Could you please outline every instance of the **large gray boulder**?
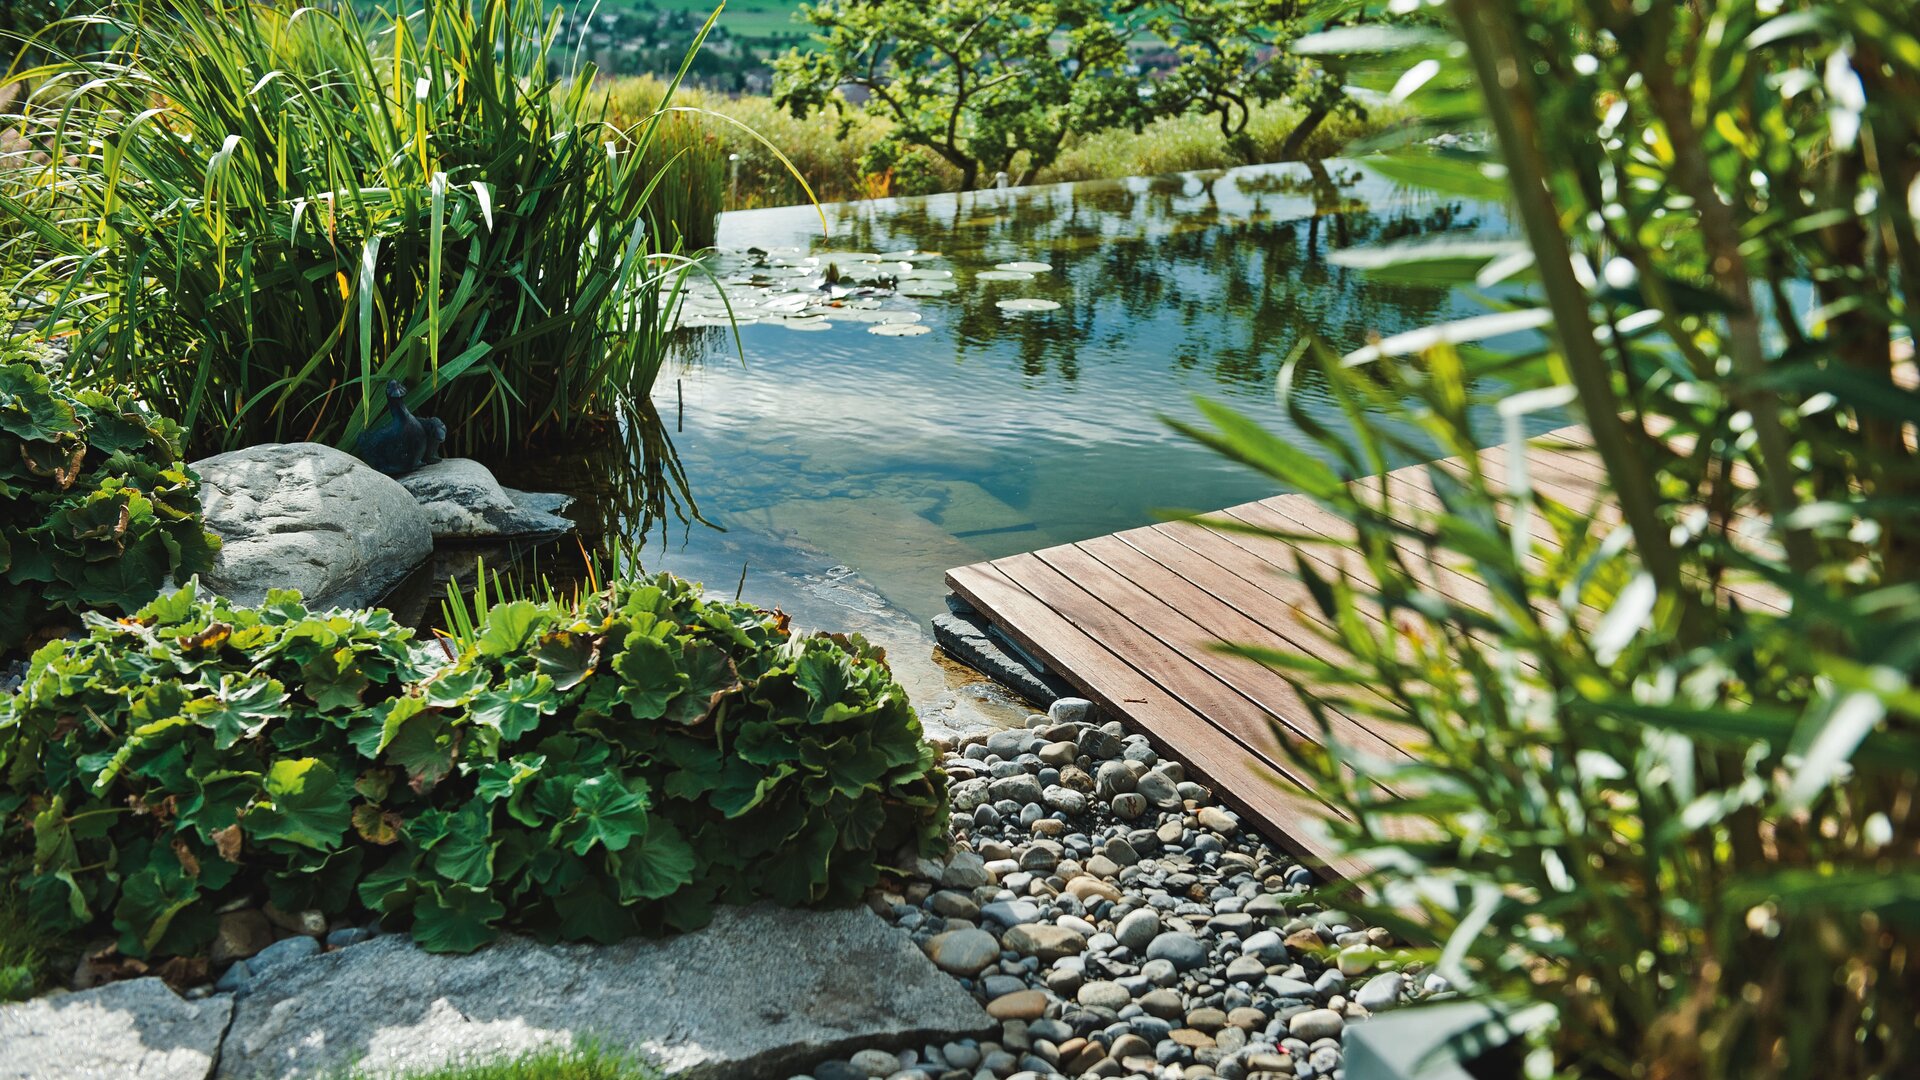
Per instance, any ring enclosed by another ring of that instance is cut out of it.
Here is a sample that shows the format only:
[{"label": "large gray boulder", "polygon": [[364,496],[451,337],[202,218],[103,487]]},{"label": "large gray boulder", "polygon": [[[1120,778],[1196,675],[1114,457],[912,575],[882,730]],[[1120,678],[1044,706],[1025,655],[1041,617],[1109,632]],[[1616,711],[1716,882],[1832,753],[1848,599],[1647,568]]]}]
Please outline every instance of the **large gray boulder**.
[{"label": "large gray boulder", "polygon": [[219,1058],[221,1041],[232,1011],[231,999],[219,996],[191,1003],[177,996],[159,978],[141,978],[83,992],[0,1006],[0,1080],[205,1080]]},{"label": "large gray boulder", "polygon": [[316,443],[262,444],[190,463],[202,482],[202,499],[207,527],[224,541],[211,570],[201,576],[203,585],[242,604],[259,603],[271,588],[299,588],[311,608],[370,606],[432,551],[433,531],[427,516],[404,487],[347,453]]},{"label": "large gray boulder", "polygon": [[571,530],[573,522],[557,513],[571,501],[566,496],[521,492],[502,487],[487,467],[470,459],[451,458],[419,468],[398,480],[417,501],[429,520],[435,539],[470,539],[558,534]]},{"label": "large gray boulder", "polygon": [[878,1045],[917,1045],[989,1032],[996,1025],[955,981],[938,970],[906,936],[867,910],[812,911],[762,907],[719,909],[711,927],[666,939],[629,941],[615,946],[543,945],[513,936],[469,956],[427,955],[398,934],[273,970],[238,1003],[216,1075],[233,1080],[340,1076],[349,1063],[372,1075],[516,1055],[542,1047],[586,1042],[647,1057],[676,1080],[791,1075],[819,1060]]}]

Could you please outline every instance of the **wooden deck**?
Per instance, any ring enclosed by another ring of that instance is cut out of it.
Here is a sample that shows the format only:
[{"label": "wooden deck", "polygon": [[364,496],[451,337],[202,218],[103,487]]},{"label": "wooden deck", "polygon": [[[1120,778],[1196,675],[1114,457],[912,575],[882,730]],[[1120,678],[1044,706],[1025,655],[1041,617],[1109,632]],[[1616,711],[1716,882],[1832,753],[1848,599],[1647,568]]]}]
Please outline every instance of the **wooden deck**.
[{"label": "wooden deck", "polygon": [[[1331,875],[1351,879],[1364,869],[1326,850],[1312,824],[1335,811],[1303,790],[1302,776],[1283,745],[1319,739],[1319,729],[1289,682],[1260,664],[1214,651],[1223,641],[1312,650],[1320,643],[1312,624],[1321,618],[1304,585],[1293,576],[1295,549],[1279,541],[1208,527],[1203,520],[1155,525],[950,570],[948,586],[1035,658],[1186,767],[1265,834]],[[1605,476],[1582,428],[1566,428],[1534,440],[1528,454],[1528,477],[1538,491],[1574,506],[1591,506],[1602,490]],[[1311,533],[1339,542],[1352,536],[1348,526],[1303,495],[1283,495],[1223,510],[1208,517]],[[1417,733],[1335,715],[1332,726],[1343,744],[1379,756],[1405,755]],[[1433,505],[1424,465],[1392,472],[1392,497],[1412,507]],[[1365,567],[1336,547],[1299,551],[1329,573],[1341,564],[1359,574]],[[1442,585],[1464,600],[1486,594],[1472,576],[1447,570]],[[1506,475],[1505,450],[1483,450],[1481,460],[1494,476]],[[1463,463],[1445,460],[1436,467],[1459,471]],[[1380,477],[1357,482],[1375,488]]]}]

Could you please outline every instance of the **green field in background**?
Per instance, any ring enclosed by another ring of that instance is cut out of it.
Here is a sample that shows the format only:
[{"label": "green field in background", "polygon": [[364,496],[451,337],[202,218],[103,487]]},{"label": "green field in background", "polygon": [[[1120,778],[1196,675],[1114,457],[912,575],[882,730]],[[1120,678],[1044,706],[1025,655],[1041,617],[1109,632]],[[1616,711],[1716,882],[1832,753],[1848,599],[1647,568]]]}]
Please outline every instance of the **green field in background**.
[{"label": "green field in background", "polygon": [[[719,23],[733,36],[748,38],[764,38],[780,36],[805,36],[806,26],[797,20],[798,4],[792,0],[734,0],[727,4]],[[707,0],[652,0],[651,6],[658,11],[682,10],[703,18],[718,5]],[[639,9],[642,5],[609,0],[599,6],[602,11],[620,11],[624,9]]]}]

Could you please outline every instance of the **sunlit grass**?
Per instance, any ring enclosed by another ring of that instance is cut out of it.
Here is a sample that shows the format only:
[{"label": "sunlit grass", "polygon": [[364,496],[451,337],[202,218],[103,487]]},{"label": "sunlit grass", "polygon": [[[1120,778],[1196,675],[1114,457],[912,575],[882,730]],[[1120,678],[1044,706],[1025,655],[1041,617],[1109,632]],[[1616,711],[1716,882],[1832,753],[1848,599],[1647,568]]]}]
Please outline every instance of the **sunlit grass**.
[{"label": "sunlit grass", "polygon": [[[754,130],[788,156],[822,202],[957,190],[960,172],[925,150],[907,155],[906,165],[878,176],[861,168],[862,159],[890,130],[884,118],[855,111],[843,119],[827,112],[799,121],[765,97],[738,97],[685,88],[675,91],[674,104],[716,112]],[[1249,163],[1234,153],[1211,116],[1186,116],[1159,120],[1137,132],[1122,128],[1069,140],[1056,163],[1020,180],[1025,183],[1051,183],[1229,167]],[[799,204],[808,201],[796,178],[755,139],[726,121],[690,117],[720,143],[725,153],[738,154],[738,179],[725,206],[730,209]],[[1352,140],[1398,121],[1395,111],[1379,106],[1364,120],[1338,115],[1330,118],[1308,139],[1303,154],[1310,158],[1333,156]],[[1256,163],[1280,160],[1280,150],[1305,111],[1286,103],[1256,106],[1249,127]],[[666,84],[650,76],[603,81],[611,118],[619,124],[650,114],[662,97]]]},{"label": "sunlit grass", "polygon": [[[1053,165],[1039,172],[1034,182],[1064,182],[1231,167],[1248,163],[1231,150],[1212,116],[1188,115],[1156,121],[1137,134],[1129,129],[1114,129],[1071,141]],[[1255,106],[1247,133],[1254,145],[1253,162],[1281,161],[1281,148],[1300,121],[1305,110],[1283,103]],[[1389,110],[1376,109],[1364,120],[1337,114],[1328,118],[1307,140],[1302,157],[1314,160],[1338,155],[1348,143],[1397,119]]]},{"label": "sunlit grass", "polygon": [[449,1065],[431,1069],[394,1072],[373,1072],[355,1071],[350,1080],[654,1080],[659,1074],[630,1056],[587,1045],[568,1049],[551,1049],[485,1063]]}]

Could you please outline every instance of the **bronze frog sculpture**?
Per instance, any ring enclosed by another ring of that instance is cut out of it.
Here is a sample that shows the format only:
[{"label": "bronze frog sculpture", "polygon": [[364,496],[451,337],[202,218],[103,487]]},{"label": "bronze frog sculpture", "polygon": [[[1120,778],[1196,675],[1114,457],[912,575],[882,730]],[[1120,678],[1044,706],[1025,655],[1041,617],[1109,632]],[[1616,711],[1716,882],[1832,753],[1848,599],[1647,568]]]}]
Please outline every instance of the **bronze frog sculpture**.
[{"label": "bronze frog sculpture", "polygon": [[406,405],[407,388],[401,381],[393,380],[387,384],[388,416],[379,423],[362,432],[355,442],[354,451],[357,456],[381,473],[395,477],[403,476],[423,466],[440,462],[439,450],[446,437],[446,426],[438,417],[416,417]]}]

